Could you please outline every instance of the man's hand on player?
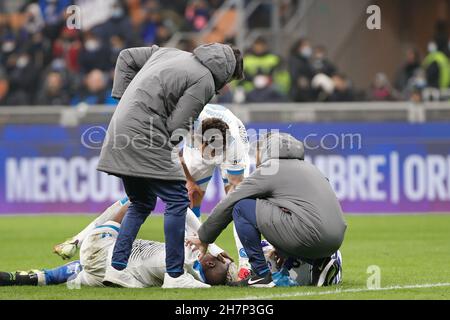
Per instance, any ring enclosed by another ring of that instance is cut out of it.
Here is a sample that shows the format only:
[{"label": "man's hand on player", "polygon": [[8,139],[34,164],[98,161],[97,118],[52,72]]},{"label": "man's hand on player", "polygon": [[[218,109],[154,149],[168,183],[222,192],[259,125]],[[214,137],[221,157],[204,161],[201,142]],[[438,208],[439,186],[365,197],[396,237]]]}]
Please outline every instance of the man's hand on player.
[{"label": "man's hand on player", "polygon": [[193,246],[197,249],[198,249],[200,254],[199,256],[199,260],[200,260],[204,257],[207,252],[208,248],[208,244],[204,243],[197,237],[191,237],[186,240],[186,246]]},{"label": "man's hand on player", "polygon": [[195,181],[190,181],[188,180],[186,184],[187,190],[188,188],[188,193],[189,199],[192,205],[196,206],[201,199],[203,198],[204,192],[199,185],[194,182]]}]

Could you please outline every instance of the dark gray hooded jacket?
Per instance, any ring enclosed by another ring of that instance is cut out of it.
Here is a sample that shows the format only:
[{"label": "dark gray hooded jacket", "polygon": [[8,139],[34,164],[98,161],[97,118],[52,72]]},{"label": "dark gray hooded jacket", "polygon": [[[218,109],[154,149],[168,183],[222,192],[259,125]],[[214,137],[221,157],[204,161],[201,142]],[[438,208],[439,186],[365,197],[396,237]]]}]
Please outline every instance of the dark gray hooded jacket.
[{"label": "dark gray hooded jacket", "polygon": [[264,237],[286,256],[311,259],[327,257],[333,254],[342,244],[346,227],[340,205],[329,183],[316,167],[307,162],[303,161],[304,153],[304,145],[289,134],[272,134],[262,145],[262,164],[232,192],[216,206],[210,216],[201,227],[198,233],[200,240],[206,243],[212,243],[233,219],[232,214],[234,204],[243,199],[257,199],[256,215],[258,228]]},{"label": "dark gray hooded jacket", "polygon": [[188,129],[191,122],[196,119],[204,107],[219,89],[231,80],[236,65],[236,61],[231,46],[215,43],[200,46],[191,53],[173,48],[161,48],[157,46],[127,49],[121,52],[116,65],[112,96],[120,100],[108,128],[99,159],[98,170],[117,175],[173,180],[186,180],[179,162],[176,149],[171,141],[174,135],[183,135],[185,131],[177,129]]}]

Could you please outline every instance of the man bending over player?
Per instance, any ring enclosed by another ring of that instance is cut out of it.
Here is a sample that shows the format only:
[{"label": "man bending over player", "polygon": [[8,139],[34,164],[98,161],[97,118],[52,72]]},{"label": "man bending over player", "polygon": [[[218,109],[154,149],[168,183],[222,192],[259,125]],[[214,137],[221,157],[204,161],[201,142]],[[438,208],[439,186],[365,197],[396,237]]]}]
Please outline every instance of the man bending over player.
[{"label": "man bending over player", "polygon": [[202,253],[206,253],[208,243],[212,243],[233,219],[237,232],[249,257],[253,272],[248,278],[234,284],[238,286],[271,287],[275,285],[260,245],[261,235],[271,243],[282,257],[287,258],[286,263],[292,263],[293,258],[308,262],[313,265],[312,274],[312,281],[315,286],[332,285],[339,271],[336,259],[331,257],[340,247],[343,241],[346,226],[339,203],[329,183],[319,170],[304,160],[304,145],[290,134],[269,134],[262,142],[261,151],[261,165],[231,193],[217,205],[209,217],[199,230],[197,239],[193,238],[190,242],[198,247]]},{"label": "man bending over player", "polygon": [[[64,283],[71,279],[76,284],[91,286],[103,286],[102,281],[105,268],[110,258],[110,251],[114,243],[120,223],[128,205],[126,199],[115,203],[106,210],[96,219],[70,241],[55,247],[55,252],[66,258],[74,256],[77,250],[77,245],[81,247],[81,261],[77,260],[53,269],[10,272],[0,272],[0,286],[29,285],[54,285]],[[131,273],[135,276],[129,286],[138,287],[161,286],[164,275],[164,244],[145,240],[136,240],[133,246],[132,262],[130,266]],[[210,253],[198,262],[198,252],[193,252],[191,248],[186,248],[186,256],[191,258],[186,261],[186,270],[199,280],[211,285],[229,284],[237,279],[236,268],[226,254],[217,246],[211,245],[210,250],[217,258]],[[280,258],[271,244],[264,240],[261,244],[267,264],[273,275],[276,286],[312,285],[311,273],[312,265],[297,259],[291,261],[290,266],[282,265]],[[195,235],[201,224],[189,209],[187,216],[187,223],[186,227],[187,235]],[[342,258],[339,251],[333,257],[337,262],[339,272],[332,283],[337,284],[341,282]]]},{"label": "man bending over player", "polygon": [[[81,246],[80,251],[80,260],[72,262],[61,267],[49,270],[11,273],[5,272],[0,272],[0,285],[46,285],[63,283],[69,280],[74,284],[89,286],[103,286],[102,282],[105,275],[105,271],[111,260],[112,251],[120,229],[120,224],[126,212],[128,206],[127,201],[118,201],[75,237],[74,246],[55,247],[55,251],[67,249],[71,253],[76,252],[77,244]],[[165,259],[165,244],[154,241],[137,239],[133,244],[129,263],[127,267],[128,271],[132,276],[125,286],[131,288],[140,288],[158,286],[164,287]],[[206,288],[212,285],[223,285],[236,278],[236,268],[224,251],[215,245],[210,246],[211,253],[199,260],[198,258],[199,252],[192,247],[186,245],[185,250],[186,256],[184,266],[187,276],[203,283],[202,287]],[[201,223],[189,209],[186,216],[186,237],[195,235]],[[104,224],[98,224],[101,220]]]}]

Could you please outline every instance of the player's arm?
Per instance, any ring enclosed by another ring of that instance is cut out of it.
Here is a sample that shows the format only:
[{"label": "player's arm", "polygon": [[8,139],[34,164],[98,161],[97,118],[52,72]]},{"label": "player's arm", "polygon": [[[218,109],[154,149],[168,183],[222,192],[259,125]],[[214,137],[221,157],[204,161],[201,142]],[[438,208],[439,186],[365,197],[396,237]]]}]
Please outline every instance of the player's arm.
[{"label": "player's arm", "polygon": [[142,47],[126,49],[122,50],[119,55],[116,63],[112,93],[112,98],[120,99],[128,86],[133,79],[147,61],[159,48],[158,46],[154,45],[150,47]]},{"label": "player's arm", "polygon": [[195,183],[195,181],[190,172],[184,159],[183,154],[181,151],[179,154],[180,161],[184,172],[187,180],[188,182],[192,182]]},{"label": "player's arm", "polygon": [[204,194],[204,192],[192,176],[187,165],[184,160],[182,153],[180,151],[179,158],[180,156],[180,161],[187,180],[186,186],[188,190],[188,194],[192,208],[196,207],[200,207]]},{"label": "player's arm", "polygon": [[[198,231],[202,224],[201,222],[190,208],[187,210],[186,219],[186,238],[195,237],[198,235]],[[214,243],[210,243],[208,247],[208,251],[214,256],[217,257],[222,260],[225,259],[233,260],[224,250]]]},{"label": "player's arm", "polygon": [[270,196],[273,190],[269,177],[261,173],[261,168],[256,169],[252,175],[243,180],[234,191],[228,194],[213,210],[211,214],[198,231],[200,241],[204,243],[213,243],[221,233],[233,219],[232,216],[232,211],[235,204],[240,200],[249,198],[253,199]]}]

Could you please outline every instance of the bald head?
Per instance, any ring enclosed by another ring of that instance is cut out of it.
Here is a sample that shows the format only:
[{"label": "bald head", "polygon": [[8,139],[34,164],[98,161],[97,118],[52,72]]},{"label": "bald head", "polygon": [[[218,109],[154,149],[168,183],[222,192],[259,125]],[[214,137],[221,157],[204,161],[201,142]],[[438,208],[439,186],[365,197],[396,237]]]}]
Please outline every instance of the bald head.
[{"label": "bald head", "polygon": [[206,254],[200,262],[206,279],[206,282],[211,285],[225,285],[227,281],[227,275],[229,263],[222,263],[219,259],[215,257],[210,254]]}]

